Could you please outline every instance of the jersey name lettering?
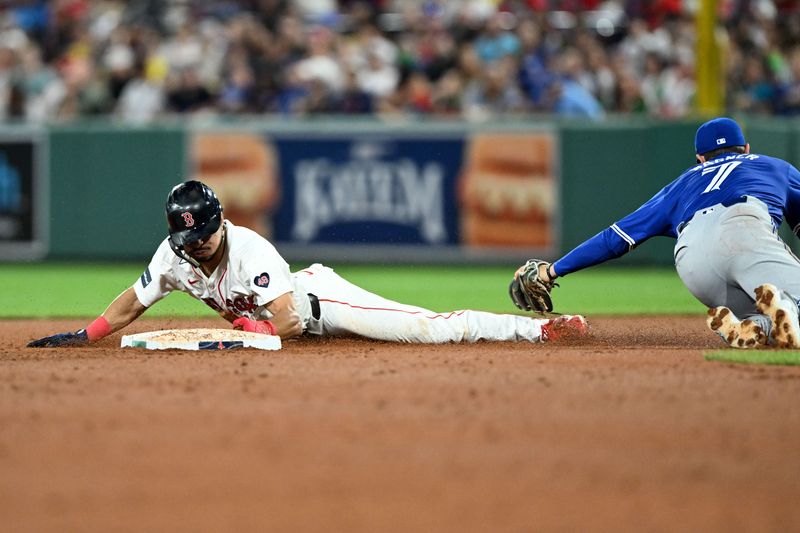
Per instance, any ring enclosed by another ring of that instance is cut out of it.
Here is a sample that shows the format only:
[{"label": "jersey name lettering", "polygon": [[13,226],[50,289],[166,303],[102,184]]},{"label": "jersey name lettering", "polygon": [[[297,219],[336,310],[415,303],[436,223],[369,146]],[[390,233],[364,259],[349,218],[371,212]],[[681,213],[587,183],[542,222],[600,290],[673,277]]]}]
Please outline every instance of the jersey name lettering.
[{"label": "jersey name lettering", "polygon": [[755,160],[759,158],[759,155],[755,154],[734,154],[723,157],[713,159],[710,161],[706,161],[696,166],[691,168],[691,171],[696,171],[710,167],[714,167],[720,163],[738,159]]}]

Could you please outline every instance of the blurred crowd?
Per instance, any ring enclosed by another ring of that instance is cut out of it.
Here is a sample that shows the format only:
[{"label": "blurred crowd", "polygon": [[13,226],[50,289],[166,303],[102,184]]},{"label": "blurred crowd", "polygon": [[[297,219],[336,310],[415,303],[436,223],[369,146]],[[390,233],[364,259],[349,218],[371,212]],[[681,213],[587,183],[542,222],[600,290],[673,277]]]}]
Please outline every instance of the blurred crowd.
[{"label": "blurred crowd", "polygon": [[[34,0],[2,3],[0,9],[0,120],[39,122],[108,114],[128,123],[144,123],[170,115],[201,114],[227,115],[240,114],[309,115],[313,114],[434,115],[479,120],[507,114],[550,113],[565,116],[599,118],[610,113],[637,113],[666,118],[690,115],[696,93],[695,14],[700,0],[360,0],[131,0]],[[800,113],[800,0],[725,0],[717,2],[719,13],[718,39],[725,51],[726,103],[729,112],[793,115]]]}]

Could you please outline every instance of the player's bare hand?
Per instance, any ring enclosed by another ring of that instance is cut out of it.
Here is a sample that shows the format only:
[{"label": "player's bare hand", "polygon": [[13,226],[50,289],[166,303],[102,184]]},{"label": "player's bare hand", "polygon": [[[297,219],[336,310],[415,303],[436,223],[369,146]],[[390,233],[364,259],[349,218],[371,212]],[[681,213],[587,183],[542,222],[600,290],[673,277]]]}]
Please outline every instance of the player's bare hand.
[{"label": "player's bare hand", "polygon": [[85,329],[74,332],[61,333],[30,341],[27,345],[27,347],[38,348],[55,347],[78,346],[88,344],[89,340]]}]

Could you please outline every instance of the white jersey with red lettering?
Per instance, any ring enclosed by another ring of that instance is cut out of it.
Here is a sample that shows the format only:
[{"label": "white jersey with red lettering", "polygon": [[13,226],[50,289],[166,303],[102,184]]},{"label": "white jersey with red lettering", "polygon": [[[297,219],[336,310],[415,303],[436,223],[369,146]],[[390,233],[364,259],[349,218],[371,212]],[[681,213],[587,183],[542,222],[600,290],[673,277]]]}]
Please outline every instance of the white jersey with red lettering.
[{"label": "white jersey with red lettering", "polygon": [[310,304],[307,294],[296,292],[288,265],[272,244],[251,230],[225,221],[225,248],[223,258],[213,273],[207,277],[203,272],[175,254],[171,249],[167,238],[161,243],[144,273],[133,286],[138,299],[144,306],[149,307],[175,290],[183,291],[200,300],[226,318],[231,319],[240,316],[261,320],[272,318],[265,306],[278,297],[289,292],[294,292],[295,305],[301,317],[310,316]]},{"label": "white jersey with red lettering", "polygon": [[402,304],[371,293],[343,279],[330,268],[317,263],[292,275],[286,262],[271,243],[253,231],[225,221],[225,251],[220,263],[210,277],[173,253],[166,238],[159,247],[145,271],[133,286],[138,300],[148,308],[174,290],[181,290],[202,301],[229,320],[239,316],[262,320],[272,318],[266,306],[281,295],[291,292],[305,332],[315,335],[357,335],[372,339],[416,343],[436,343],[485,340],[542,341],[542,327],[548,320],[467,310],[438,313],[419,307]]}]

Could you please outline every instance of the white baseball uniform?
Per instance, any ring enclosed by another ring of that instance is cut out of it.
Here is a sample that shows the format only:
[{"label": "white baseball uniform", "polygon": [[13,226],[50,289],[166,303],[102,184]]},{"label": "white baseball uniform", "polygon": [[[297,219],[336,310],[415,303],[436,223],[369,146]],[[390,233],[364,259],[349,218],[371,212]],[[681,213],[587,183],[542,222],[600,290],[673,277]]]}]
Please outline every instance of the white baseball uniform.
[{"label": "white baseball uniform", "polygon": [[[281,295],[291,292],[305,332],[314,335],[357,335],[372,339],[416,343],[437,343],[486,340],[542,341],[542,326],[547,320],[521,316],[497,314],[468,310],[438,313],[423,308],[402,304],[371,293],[341,278],[330,268],[317,264],[292,274],[286,262],[271,243],[253,231],[225,220],[226,246],[223,258],[214,272],[207,278],[201,271],[173,253],[166,238],[159,247],[145,271],[134,285],[136,297],[148,308],[174,290],[183,291],[204,302],[226,318],[232,319],[239,316],[260,320],[272,318],[266,306]],[[308,294],[314,295],[319,303],[319,316],[315,317],[315,309]]]}]

